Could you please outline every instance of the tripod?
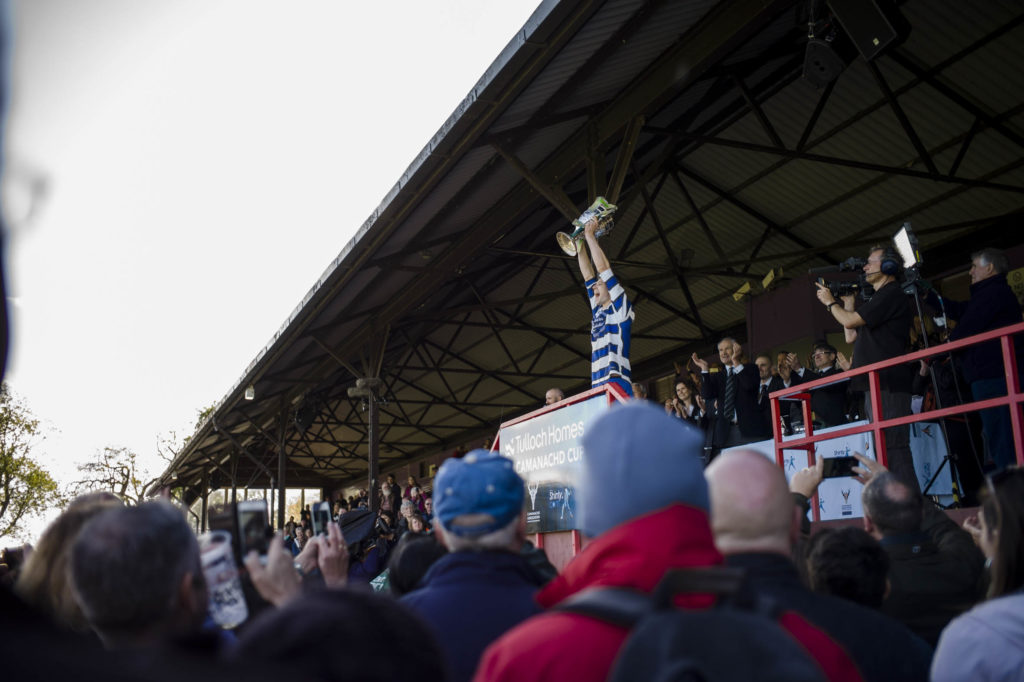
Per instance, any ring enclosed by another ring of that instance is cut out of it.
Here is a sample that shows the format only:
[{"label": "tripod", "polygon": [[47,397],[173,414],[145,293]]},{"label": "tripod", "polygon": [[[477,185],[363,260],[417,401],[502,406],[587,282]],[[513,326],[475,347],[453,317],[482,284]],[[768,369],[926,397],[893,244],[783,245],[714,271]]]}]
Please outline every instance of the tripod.
[{"label": "tripod", "polygon": [[[952,490],[954,501],[950,508],[959,508],[962,504],[961,494],[962,482],[958,462],[958,455],[951,446],[945,417],[938,419],[946,450],[946,453],[939,466],[923,488],[922,495],[926,497],[948,462],[950,467]],[[920,325],[920,336],[925,349],[930,347],[921,304],[921,290],[925,285],[922,281],[917,267],[907,268],[903,287],[904,293],[913,296]],[[936,403],[936,408],[940,409],[944,408],[934,361],[929,361],[928,368]],[[955,386],[959,396],[960,391],[953,363],[952,354],[948,353],[949,360]],[[973,440],[969,438],[971,449],[976,461],[978,456]]]}]

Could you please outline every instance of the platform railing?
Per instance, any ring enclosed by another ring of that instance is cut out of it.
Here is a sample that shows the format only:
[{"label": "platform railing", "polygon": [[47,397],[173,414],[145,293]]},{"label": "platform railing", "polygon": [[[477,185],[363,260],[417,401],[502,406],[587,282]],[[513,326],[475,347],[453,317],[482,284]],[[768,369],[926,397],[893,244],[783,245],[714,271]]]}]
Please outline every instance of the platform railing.
[{"label": "platform railing", "polygon": [[[1020,407],[1024,400],[1017,371],[1018,363],[1013,343],[1013,335],[1024,332],[1024,322],[957,341],[937,345],[827,377],[776,391],[770,394],[775,454],[777,463],[784,466],[784,450],[804,450],[808,452],[808,465],[815,465],[815,445],[824,441],[867,432],[873,433],[878,462],[888,466],[888,460],[883,432],[889,428],[1002,406],[1010,407],[1016,461],[1019,466],[1024,466],[1024,418]],[[882,412],[879,378],[879,371],[967,348],[973,345],[999,339],[1007,389],[1007,395],[890,419],[880,419]],[[811,392],[815,389],[863,375],[868,375],[872,422],[831,431],[815,435],[811,415]],[[805,428],[805,436],[783,441],[781,430],[781,400],[800,400]]]}]

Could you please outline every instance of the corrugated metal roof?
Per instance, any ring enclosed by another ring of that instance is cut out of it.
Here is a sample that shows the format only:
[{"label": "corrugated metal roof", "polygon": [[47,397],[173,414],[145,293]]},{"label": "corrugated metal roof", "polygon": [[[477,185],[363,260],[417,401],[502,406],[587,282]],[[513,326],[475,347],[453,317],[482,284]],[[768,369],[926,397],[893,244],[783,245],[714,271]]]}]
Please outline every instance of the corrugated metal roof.
[{"label": "corrugated metal roof", "polygon": [[[253,458],[272,464],[282,436],[290,462],[288,483],[321,485],[359,480],[366,473],[366,428],[359,400],[346,396],[358,375],[381,373],[389,402],[380,416],[386,466],[437,453],[493,435],[500,421],[535,407],[551,384],[573,391],[587,386],[589,312],[575,260],[559,254],[553,233],[569,226],[543,195],[553,188],[578,208],[587,205],[586,164],[594,141],[604,156],[596,162],[606,178],[610,175],[627,121],[641,113],[645,119],[623,187],[616,227],[602,243],[638,309],[632,362],[641,379],[669,371],[671,359],[712,348],[695,322],[698,316],[711,336],[742,328],[746,305],[730,296],[745,279],[757,283],[769,267],[785,266],[788,273],[864,251],[848,241],[888,235],[907,216],[920,229],[924,249],[971,231],[970,223],[1024,210],[1024,132],[1024,92],[1024,18],[1020,3],[910,0],[898,6],[913,28],[906,42],[875,61],[940,172],[928,178],[925,164],[864,61],[859,57],[840,75],[803,149],[795,150],[822,95],[799,78],[805,32],[796,22],[796,2],[582,0],[544,3],[444,125],[218,406],[213,422],[203,426],[168,472],[196,492],[212,465],[245,449]],[[1001,119],[1005,134],[983,124],[960,162],[955,178],[946,177],[977,114]],[[959,103],[909,71],[906,64],[928,68],[948,61],[936,78],[968,101]],[[778,149],[739,89],[741,81],[784,144]],[[634,173],[646,178],[665,237],[659,235]],[[304,433],[291,417],[301,405],[312,405],[318,418]],[[725,258],[714,247],[672,174],[682,181]],[[495,140],[531,171],[526,178],[492,148]],[[247,456],[234,460],[246,481],[264,476]],[[964,177],[1012,186],[998,188],[961,184]],[[242,401],[242,388],[256,386],[257,401]],[[678,262],[694,309],[672,267]],[[959,229],[930,233],[931,227],[962,223]],[[999,29],[1004,35],[979,45]]]}]

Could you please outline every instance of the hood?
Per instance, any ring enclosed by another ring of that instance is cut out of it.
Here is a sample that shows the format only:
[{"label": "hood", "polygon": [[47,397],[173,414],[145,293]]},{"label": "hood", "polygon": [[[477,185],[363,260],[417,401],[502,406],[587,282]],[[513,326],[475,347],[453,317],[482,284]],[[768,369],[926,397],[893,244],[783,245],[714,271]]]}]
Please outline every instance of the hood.
[{"label": "hood", "polygon": [[584,589],[597,586],[627,587],[650,593],[658,583],[667,569],[672,568],[717,565],[724,561],[714,545],[708,515],[705,511],[681,504],[674,504],[614,527],[594,540],[566,566],[562,573],[538,593],[537,600],[546,609]]}]

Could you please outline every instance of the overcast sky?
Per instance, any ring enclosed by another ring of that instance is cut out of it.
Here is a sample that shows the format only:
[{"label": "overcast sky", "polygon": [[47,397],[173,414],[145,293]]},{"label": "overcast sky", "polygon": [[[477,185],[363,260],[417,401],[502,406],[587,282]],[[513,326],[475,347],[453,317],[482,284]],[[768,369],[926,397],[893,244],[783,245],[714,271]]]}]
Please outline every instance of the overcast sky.
[{"label": "overcast sky", "polygon": [[363,3],[331,0],[11,0],[14,41],[11,105],[5,144],[4,208],[9,227],[6,268],[13,340],[5,379],[51,429],[35,455],[64,481],[79,462],[105,446],[128,446],[152,462],[159,433],[189,431],[199,409],[219,401],[477,80],[535,9],[537,0],[399,0]]}]

